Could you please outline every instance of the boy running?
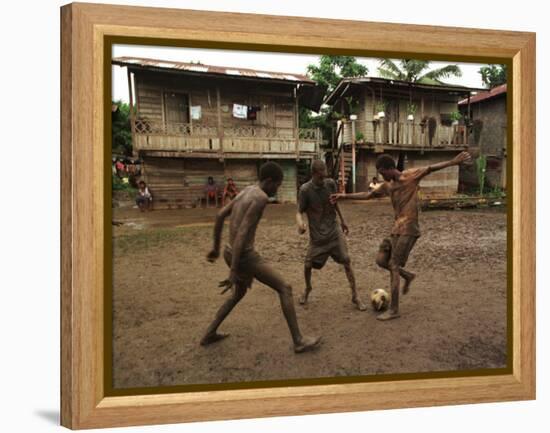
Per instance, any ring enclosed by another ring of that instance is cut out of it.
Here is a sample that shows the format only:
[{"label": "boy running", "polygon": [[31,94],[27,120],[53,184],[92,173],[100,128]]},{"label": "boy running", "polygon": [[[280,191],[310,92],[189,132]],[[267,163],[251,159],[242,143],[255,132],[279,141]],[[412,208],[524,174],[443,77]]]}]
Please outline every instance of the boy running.
[{"label": "boy running", "polygon": [[386,195],[390,196],[395,215],[395,219],[390,238],[383,239],[377,257],[377,264],[390,271],[391,293],[391,302],[389,310],[376,317],[380,320],[391,320],[399,317],[399,299],[400,277],[404,279],[403,294],[407,293],[414,278],[415,274],[404,269],[409,255],[420,234],[418,222],[418,190],[421,179],[433,172],[470,161],[471,157],[468,152],[462,152],[451,160],[431,165],[426,167],[409,169],[402,172],[397,170],[394,159],[389,155],[383,154],[378,157],[376,163],[377,171],[381,174],[385,181],[378,189],[369,192],[350,194],[333,194],[330,201],[336,203],[340,199],[354,199],[365,200]]},{"label": "boy running", "polygon": [[295,353],[307,352],[320,344],[320,337],[307,337],[302,335],[299,328],[295,311],[291,286],[283,280],[281,276],[270,267],[254,249],[255,236],[256,230],[268,201],[268,197],[275,195],[282,182],[283,174],[281,167],[277,163],[269,162],[260,167],[260,184],[247,187],[239,193],[235,199],[221,209],[216,218],[214,233],[214,247],[207,257],[210,262],[214,262],[219,256],[222,230],[225,218],[231,215],[229,238],[229,242],[224,251],[224,258],[230,269],[229,277],[218,285],[223,288],[222,294],[231,289],[232,294],[219,309],[201,341],[201,345],[207,345],[225,338],[228,334],[220,334],[216,331],[220,325],[246,293],[254,278],[273,289],[278,293],[282,309],[293,340]]},{"label": "boy running", "polygon": [[[360,301],[357,292],[355,279],[344,235],[350,232],[337,203],[333,204],[330,201],[330,196],[338,191],[335,181],[327,177],[327,171],[325,163],[319,159],[312,162],[311,171],[312,176],[311,180],[302,185],[299,191],[298,211],[296,216],[299,234],[303,234],[307,230],[304,215],[307,215],[309,226],[310,240],[309,247],[305,261],[304,271],[306,288],[299,301],[303,305],[307,303],[309,294],[312,290],[311,278],[312,274],[312,268],[322,269],[330,256],[335,262],[343,265],[351,288],[352,302],[361,311],[366,310],[366,305]],[[337,223],[336,214],[340,217],[340,228]]]}]

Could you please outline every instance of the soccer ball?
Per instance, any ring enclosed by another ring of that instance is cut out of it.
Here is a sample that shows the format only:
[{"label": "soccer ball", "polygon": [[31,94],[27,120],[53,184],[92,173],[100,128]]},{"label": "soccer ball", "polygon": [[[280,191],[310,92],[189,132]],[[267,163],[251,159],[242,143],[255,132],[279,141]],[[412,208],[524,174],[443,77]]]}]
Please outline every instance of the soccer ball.
[{"label": "soccer ball", "polygon": [[371,303],[375,311],[383,311],[387,309],[389,305],[390,301],[390,295],[383,289],[376,289],[372,291],[370,297]]}]

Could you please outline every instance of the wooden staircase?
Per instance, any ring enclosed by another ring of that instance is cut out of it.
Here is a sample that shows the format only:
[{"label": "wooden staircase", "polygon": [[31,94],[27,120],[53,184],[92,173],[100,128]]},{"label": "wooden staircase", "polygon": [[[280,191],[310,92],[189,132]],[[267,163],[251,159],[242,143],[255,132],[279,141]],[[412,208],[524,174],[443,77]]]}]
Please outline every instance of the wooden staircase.
[{"label": "wooden staircase", "polygon": [[[352,169],[352,154],[351,145],[346,144],[341,146],[339,150],[335,159],[335,163],[333,169],[333,177],[336,181],[338,186],[343,185],[344,191],[348,191],[347,186],[351,183]],[[343,160],[344,171],[343,169],[343,181],[342,178],[342,171],[341,166]]]}]

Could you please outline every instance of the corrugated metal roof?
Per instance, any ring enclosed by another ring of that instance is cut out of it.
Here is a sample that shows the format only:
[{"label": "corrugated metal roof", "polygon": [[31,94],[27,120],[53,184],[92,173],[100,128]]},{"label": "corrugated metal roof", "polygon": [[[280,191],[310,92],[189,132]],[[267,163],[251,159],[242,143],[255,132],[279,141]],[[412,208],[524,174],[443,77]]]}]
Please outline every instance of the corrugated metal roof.
[{"label": "corrugated metal roof", "polygon": [[145,68],[155,68],[176,70],[184,72],[224,75],[234,77],[252,78],[285,81],[289,82],[315,84],[313,80],[309,79],[306,75],[291,73],[285,73],[269,71],[262,71],[244,68],[230,67],[207,65],[199,63],[191,63],[166,60],[161,60],[144,58],[126,57],[118,57],[112,59],[112,64],[129,67],[134,66]]},{"label": "corrugated metal roof", "polygon": [[411,88],[422,89],[427,89],[440,92],[449,92],[466,94],[471,91],[477,91],[483,89],[471,88],[457,85],[443,84],[427,84],[377,77],[346,77],[341,79],[337,86],[331,94],[326,97],[324,104],[332,105],[347,89],[346,85],[355,84],[365,84],[370,83],[389,86],[393,86],[407,89]]},{"label": "corrugated metal roof", "polygon": [[[484,100],[490,99],[499,95],[501,95],[507,92],[507,84],[503,84],[493,88],[488,91],[482,92],[475,95],[470,98],[470,105]],[[468,103],[468,98],[462,100],[457,104],[464,105]]]}]

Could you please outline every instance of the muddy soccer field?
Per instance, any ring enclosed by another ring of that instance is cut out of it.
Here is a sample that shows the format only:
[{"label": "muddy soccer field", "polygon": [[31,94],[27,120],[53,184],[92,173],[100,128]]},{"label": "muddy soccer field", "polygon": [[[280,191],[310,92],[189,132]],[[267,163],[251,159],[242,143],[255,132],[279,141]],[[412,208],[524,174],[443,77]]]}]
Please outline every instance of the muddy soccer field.
[{"label": "muddy soccer field", "polygon": [[[275,291],[257,282],[220,328],[231,337],[209,347],[200,347],[199,340],[226,295],[219,295],[218,282],[228,277],[228,269],[222,258],[212,265],[204,257],[211,248],[215,209],[188,209],[143,213],[131,208],[114,209],[114,219],[124,223],[113,228],[113,387],[120,388],[307,378],[463,370],[504,367],[506,363],[506,215],[505,208],[463,211],[428,211],[420,214],[421,235],[412,252],[406,268],[418,274],[408,295],[401,297],[401,319],[380,323],[371,307],[365,312],[356,311],[350,301],[350,292],[343,268],[330,260],[323,270],[313,272],[313,290],[307,307],[298,306],[298,297],[304,288],[303,265],[309,235],[298,235],[295,229],[295,205],[269,205],[257,231],[256,248],[293,287],[299,323],[304,334],[322,335],[324,341],[318,351],[299,355],[293,354],[290,336]],[[367,203],[345,203],[341,206],[350,229],[348,243],[360,295],[364,300],[374,288],[389,288],[389,273],[375,266],[375,256],[380,242],[390,230],[393,218],[389,201]],[[228,225],[224,229],[224,241],[227,237]]]}]

